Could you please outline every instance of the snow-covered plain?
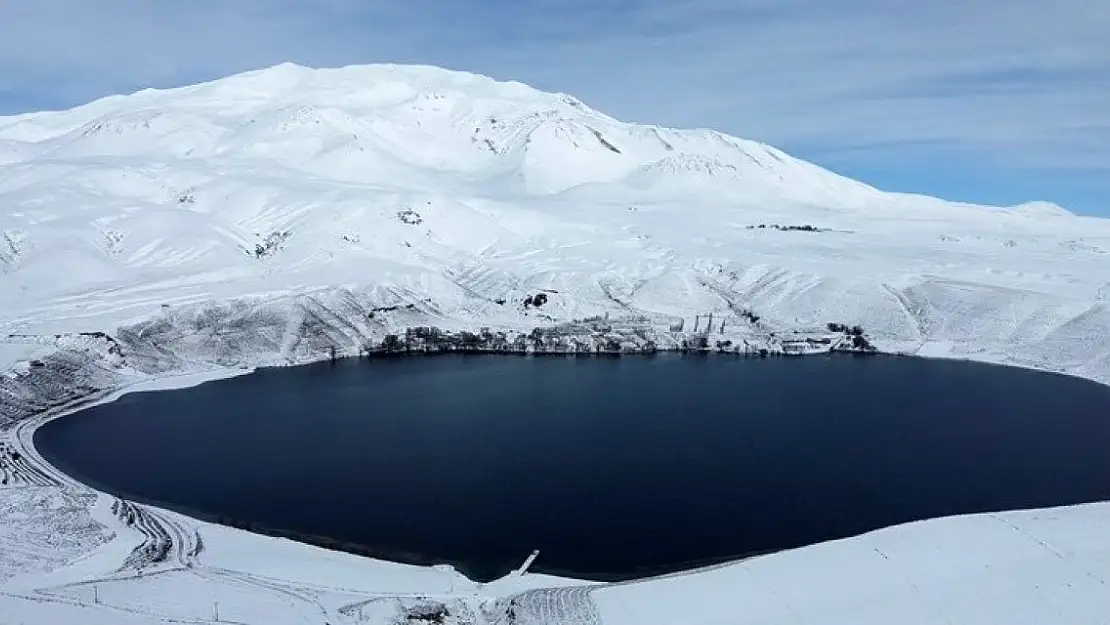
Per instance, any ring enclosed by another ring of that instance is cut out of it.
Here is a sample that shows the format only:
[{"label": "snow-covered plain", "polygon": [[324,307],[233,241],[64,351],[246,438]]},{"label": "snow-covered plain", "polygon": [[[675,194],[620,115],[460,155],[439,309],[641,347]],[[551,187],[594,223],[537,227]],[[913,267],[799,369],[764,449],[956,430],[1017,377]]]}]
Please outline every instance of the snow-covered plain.
[{"label": "snow-covered plain", "polygon": [[[210,525],[91,492],[46,465],[29,444],[41,421],[127,389],[186,384],[256,368],[359,353],[410,327],[432,325],[451,331],[490,329],[524,337],[534,328],[601,316],[607,327],[575,325],[577,348],[589,349],[619,333],[617,348],[676,345],[703,334],[712,313],[710,342],[787,352],[794,338],[829,339],[826,323],[858,324],[880,349],[927,356],[965,358],[1051,370],[1110,383],[1110,221],[1076,216],[1043,201],[1002,209],[878,191],[759,144],[706,130],[678,130],[621,123],[568,96],[431,67],[373,66],[320,70],[284,65],[200,85],[111,97],[71,110],[0,118],[0,610],[0,623],[145,623],[222,621],[258,623],[385,623],[444,603],[450,622],[505,622],[510,595],[517,622],[633,624],[666,623],[1110,623],[1110,507],[1100,505],[929,521],[687,575],[613,586],[592,586],[527,574],[480,587],[450,571],[376,562]],[[525,298],[543,292],[547,303],[525,307]]]}]

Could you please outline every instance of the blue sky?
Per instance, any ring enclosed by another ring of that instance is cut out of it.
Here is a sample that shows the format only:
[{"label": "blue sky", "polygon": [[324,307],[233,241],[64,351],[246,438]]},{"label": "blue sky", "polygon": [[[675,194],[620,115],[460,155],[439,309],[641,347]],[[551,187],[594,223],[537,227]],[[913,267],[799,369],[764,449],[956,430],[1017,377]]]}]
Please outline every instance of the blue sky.
[{"label": "blue sky", "polygon": [[1001,205],[1045,198],[1082,213],[1110,215],[1110,2],[1095,0],[367,0],[0,0],[0,114],[68,107],[103,95],[150,86],[175,86],[289,61],[317,67],[376,62],[428,63],[526,82],[542,89],[571,93],[598,109],[625,120],[684,127],[711,127],[742,137],[766,141],[796,155],[881,187]]}]

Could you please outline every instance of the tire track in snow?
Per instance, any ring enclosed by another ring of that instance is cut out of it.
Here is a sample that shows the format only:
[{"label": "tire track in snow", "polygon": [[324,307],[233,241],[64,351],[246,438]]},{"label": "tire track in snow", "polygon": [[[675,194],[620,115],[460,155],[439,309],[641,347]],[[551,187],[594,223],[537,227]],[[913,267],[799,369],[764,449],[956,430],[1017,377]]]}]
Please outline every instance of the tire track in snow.
[{"label": "tire track in snow", "polygon": [[887,284],[882,284],[882,288],[895,299],[907,319],[918,334],[919,338],[923,341],[927,339],[928,333],[925,323],[913,309],[910,302],[903,292]]},{"label": "tire track in snow", "polygon": [[512,596],[498,603],[489,625],[602,625],[601,616],[591,596],[594,586],[572,586],[568,587],[529,590]]}]

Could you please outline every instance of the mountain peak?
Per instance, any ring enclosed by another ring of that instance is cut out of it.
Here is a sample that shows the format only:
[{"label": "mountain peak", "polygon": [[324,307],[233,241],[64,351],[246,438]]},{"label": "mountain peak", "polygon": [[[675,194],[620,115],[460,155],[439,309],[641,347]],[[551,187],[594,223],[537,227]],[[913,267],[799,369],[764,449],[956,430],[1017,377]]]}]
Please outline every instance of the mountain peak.
[{"label": "mountain peak", "polygon": [[[270,165],[344,183],[437,186],[436,178],[457,189],[494,184],[530,195],[559,193],[581,185],[608,185],[656,188],[669,177],[686,179],[670,192],[735,193],[741,183],[746,192],[766,195],[766,189],[802,201],[825,203],[854,202],[878,192],[762,145],[712,131],[664,129],[625,123],[594,110],[570,94],[543,92],[518,82],[502,82],[483,75],[423,65],[377,64],[315,69],[289,62],[196,85],[111,97],[69,111],[28,115],[0,121],[0,139],[27,143],[30,149],[6,150],[3,159],[116,157],[166,163],[181,159],[222,169],[241,167],[245,158],[255,167]],[[691,180],[694,170],[708,175]]]},{"label": "mountain peak", "polygon": [[264,88],[268,86],[279,92],[290,87],[331,91],[354,91],[373,88],[380,83],[407,83],[417,90],[464,90],[487,94],[494,93],[519,99],[542,98],[552,100],[560,99],[582,105],[577,100],[564,94],[548,94],[516,81],[500,81],[486,75],[429,65],[384,63],[315,68],[288,62],[269,67],[240,73],[212,81],[204,85],[216,88],[248,83],[256,87]]},{"label": "mountain peak", "polygon": [[[881,192],[760,143],[708,130],[685,130],[625,123],[587,107],[575,97],[472,74],[422,66],[380,65],[322,69],[283,64],[198,85],[112,97],[65,111],[0,118],[0,300],[35,304],[12,318],[19,330],[49,304],[82,324],[100,309],[110,322],[158,312],[159,303],[198,302],[340,285],[380,289],[389,299],[358,304],[360,328],[368,308],[393,305],[394,297],[444,319],[527,325],[588,317],[607,310],[651,313],[648,319],[752,309],[791,328],[823,328],[828,321],[856,321],[901,345],[916,344],[923,331],[941,330],[935,339],[954,346],[979,333],[981,318],[1015,321],[997,336],[1048,335],[1052,328],[1028,328],[1012,315],[1010,301],[1025,311],[1031,288],[1055,289],[1080,303],[1050,310],[1087,310],[1091,296],[1102,302],[1109,226],[1088,220],[1017,219],[1003,211]],[[556,295],[541,311],[513,304],[540,290]],[[1063,214],[1054,204],[1032,203],[1014,209],[1025,214]],[[373,321],[374,332],[398,329],[402,317],[383,316]],[[996,309],[966,298],[989,292],[1006,305]],[[1093,337],[1107,324],[1092,317]]]}]

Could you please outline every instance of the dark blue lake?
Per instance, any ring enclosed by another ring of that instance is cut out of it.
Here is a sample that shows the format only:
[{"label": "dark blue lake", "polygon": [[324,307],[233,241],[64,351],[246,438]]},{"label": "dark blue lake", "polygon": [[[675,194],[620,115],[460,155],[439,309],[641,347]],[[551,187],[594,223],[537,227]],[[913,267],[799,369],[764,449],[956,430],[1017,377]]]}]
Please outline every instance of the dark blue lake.
[{"label": "dark blue lake", "polygon": [[422,562],[449,562],[476,578],[492,578],[517,567],[534,548],[542,551],[533,569],[597,579],[627,578],[848,536],[901,522],[953,514],[1059,505],[1110,499],[1110,387],[1068,377],[1000,367],[914,358],[830,356],[778,359],[662,355],[653,357],[596,358],[445,356],[353,361],[269,370],[184,390],[134,394],[53,422],[40,429],[34,442],[45,457],[73,475],[108,490],[205,517],[349,543],[382,557]]}]

